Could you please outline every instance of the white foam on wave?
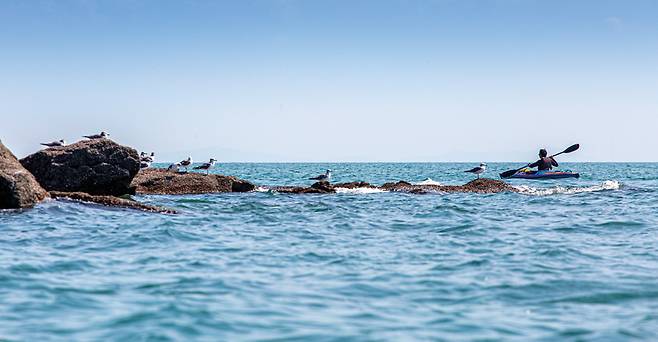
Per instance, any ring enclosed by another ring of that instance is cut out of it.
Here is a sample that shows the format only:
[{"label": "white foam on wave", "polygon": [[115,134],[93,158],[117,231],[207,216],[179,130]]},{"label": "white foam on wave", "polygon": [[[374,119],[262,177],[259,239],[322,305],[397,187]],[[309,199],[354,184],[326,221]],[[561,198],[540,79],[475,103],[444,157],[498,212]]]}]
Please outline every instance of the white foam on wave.
[{"label": "white foam on wave", "polygon": [[260,186],[259,186],[254,189],[255,192],[270,192],[271,190],[267,188]]},{"label": "white foam on wave", "polygon": [[415,185],[442,185],[440,182],[432,180],[431,178],[428,178],[420,182],[412,183]]},{"label": "white foam on wave", "polygon": [[376,188],[362,187],[360,188],[335,188],[336,192],[336,193],[353,194],[366,194],[379,193],[388,192],[385,190],[380,189]]},{"label": "white foam on wave", "polygon": [[614,180],[608,180],[601,183],[601,184],[583,187],[567,187],[559,186],[548,188],[536,188],[524,185],[514,186],[521,193],[531,195],[542,196],[558,194],[572,194],[589,192],[593,192],[614,190],[618,190],[621,185],[618,181]]}]

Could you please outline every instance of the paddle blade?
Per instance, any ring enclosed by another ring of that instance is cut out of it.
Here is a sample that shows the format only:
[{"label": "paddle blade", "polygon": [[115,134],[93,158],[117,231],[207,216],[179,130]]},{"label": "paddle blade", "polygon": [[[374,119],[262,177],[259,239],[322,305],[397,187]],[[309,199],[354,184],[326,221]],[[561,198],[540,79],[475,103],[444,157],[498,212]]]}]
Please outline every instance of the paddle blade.
[{"label": "paddle blade", "polygon": [[514,170],[509,170],[501,173],[498,175],[502,178],[508,178],[512,176],[520,170],[516,169]]},{"label": "paddle blade", "polygon": [[574,144],[563,151],[562,153],[570,153],[575,151],[579,149],[579,144]]}]

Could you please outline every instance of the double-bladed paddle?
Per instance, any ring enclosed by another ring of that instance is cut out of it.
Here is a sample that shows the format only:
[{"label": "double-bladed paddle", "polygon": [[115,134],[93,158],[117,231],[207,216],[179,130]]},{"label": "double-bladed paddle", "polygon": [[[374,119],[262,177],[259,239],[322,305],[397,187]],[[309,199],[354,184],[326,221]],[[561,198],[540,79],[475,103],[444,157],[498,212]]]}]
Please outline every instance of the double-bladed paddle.
[{"label": "double-bladed paddle", "polygon": [[[519,171],[523,169],[529,165],[526,165],[518,169],[510,170],[503,172],[499,174],[501,178],[508,178],[515,174]],[[579,149],[579,144],[574,144],[563,151],[559,153],[550,156],[550,158],[552,158],[561,154],[568,153],[570,153]]]}]

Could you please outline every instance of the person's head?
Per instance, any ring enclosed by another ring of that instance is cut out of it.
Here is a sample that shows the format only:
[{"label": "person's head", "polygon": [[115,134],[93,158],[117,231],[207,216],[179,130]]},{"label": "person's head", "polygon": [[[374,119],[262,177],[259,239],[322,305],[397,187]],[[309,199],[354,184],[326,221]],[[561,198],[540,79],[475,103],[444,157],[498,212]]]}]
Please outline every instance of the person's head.
[{"label": "person's head", "polygon": [[539,157],[542,158],[546,157],[547,156],[547,152],[545,148],[544,150],[543,148],[539,150]]}]

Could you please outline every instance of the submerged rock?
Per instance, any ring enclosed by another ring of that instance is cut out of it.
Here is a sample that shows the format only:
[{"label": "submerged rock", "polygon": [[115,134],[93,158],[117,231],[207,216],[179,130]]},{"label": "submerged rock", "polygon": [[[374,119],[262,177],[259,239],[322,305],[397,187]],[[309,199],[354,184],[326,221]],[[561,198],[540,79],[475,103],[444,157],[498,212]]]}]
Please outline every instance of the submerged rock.
[{"label": "submerged rock", "polygon": [[511,192],[515,192],[519,191],[507,183],[499,180],[484,178],[479,178],[471,181],[464,185],[415,185],[404,181],[400,181],[396,183],[386,183],[380,187],[382,190],[400,192],[404,192],[420,194],[432,192],[451,193],[488,193]]},{"label": "submerged rock", "polygon": [[256,188],[252,183],[232,176],[196,173],[181,173],[169,171],[166,169],[142,169],[133,180],[132,185],[138,194],[196,194],[209,193],[232,192],[245,192],[252,191]]},{"label": "submerged rock", "polygon": [[519,191],[503,181],[482,178],[474,180],[464,185],[457,186],[453,185],[437,185],[433,184],[417,185],[404,181],[386,183],[381,186],[377,186],[364,182],[355,182],[331,184],[327,182],[317,182],[309,187],[291,186],[282,186],[266,187],[267,189],[282,193],[304,194],[313,193],[320,194],[331,193],[335,193],[337,188],[355,189],[360,188],[378,189],[385,191],[410,193],[414,194],[437,193],[487,193],[510,192],[515,192]]},{"label": "submerged rock", "polygon": [[174,210],[145,204],[129,199],[116,197],[114,196],[92,195],[81,192],[63,192],[51,191],[50,196],[55,199],[62,198],[77,201],[99,204],[105,206],[123,208],[134,209],[138,210],[159,213],[174,214],[178,213]]},{"label": "submerged rock", "polygon": [[41,186],[30,172],[24,168],[10,150],[3,145],[0,140],[0,209],[16,209],[32,207],[47,197],[47,193]]},{"label": "submerged rock", "polygon": [[108,139],[94,139],[82,141],[66,146],[47,148],[22,159],[21,164],[33,174],[42,187],[49,191],[84,192],[94,195],[121,195],[135,192],[129,185],[141,167],[137,150],[116,143]]}]

